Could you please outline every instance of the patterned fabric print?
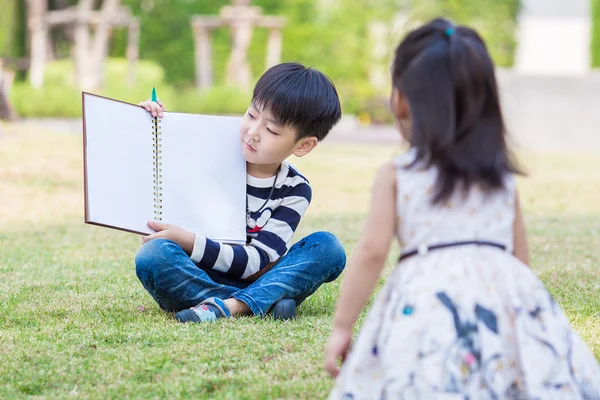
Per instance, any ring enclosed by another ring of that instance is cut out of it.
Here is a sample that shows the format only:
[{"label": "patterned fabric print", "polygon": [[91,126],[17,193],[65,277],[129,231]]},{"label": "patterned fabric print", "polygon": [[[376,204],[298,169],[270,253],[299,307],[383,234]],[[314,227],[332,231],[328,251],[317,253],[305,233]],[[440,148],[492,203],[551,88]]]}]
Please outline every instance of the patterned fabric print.
[{"label": "patterned fabric print", "polygon": [[[532,271],[508,252],[489,247],[467,246],[443,249],[403,261],[391,274],[368,314],[329,399],[569,399],[600,400],[600,368],[593,355],[569,325],[567,318]],[[514,185],[512,178],[507,180],[507,190],[487,196],[476,189],[463,198],[456,197],[447,205],[431,207],[431,187],[435,181],[435,171],[407,170],[400,167],[410,161],[410,153],[398,159],[398,213],[402,224],[398,229],[399,240],[407,243],[405,249],[447,241],[478,239],[495,241],[512,246],[512,232]]]}]

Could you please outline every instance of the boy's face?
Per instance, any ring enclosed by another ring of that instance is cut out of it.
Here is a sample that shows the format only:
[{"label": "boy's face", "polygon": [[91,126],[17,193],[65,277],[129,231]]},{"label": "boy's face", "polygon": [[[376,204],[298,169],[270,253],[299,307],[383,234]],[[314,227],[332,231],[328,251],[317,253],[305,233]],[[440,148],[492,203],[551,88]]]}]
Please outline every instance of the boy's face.
[{"label": "boy's face", "polygon": [[252,103],[243,117],[240,134],[244,157],[249,163],[263,165],[278,165],[292,154],[301,157],[311,151],[316,145],[318,141],[315,137],[306,137],[297,141],[297,131],[294,127],[282,124],[275,119],[269,108],[261,108],[257,105]]}]

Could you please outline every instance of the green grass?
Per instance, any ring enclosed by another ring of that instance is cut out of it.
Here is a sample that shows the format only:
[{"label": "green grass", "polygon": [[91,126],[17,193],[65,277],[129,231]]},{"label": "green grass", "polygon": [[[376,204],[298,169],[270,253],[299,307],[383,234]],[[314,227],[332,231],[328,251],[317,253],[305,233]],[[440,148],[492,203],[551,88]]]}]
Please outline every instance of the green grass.
[{"label": "green grass", "polygon": [[[29,129],[6,124],[0,143],[0,362],[0,398],[208,398],[231,399],[298,398],[324,398],[333,384],[322,369],[322,357],[340,281],[322,287],[299,308],[299,320],[278,323],[269,319],[243,318],[202,326],[181,325],[159,310],[135,278],[133,258],[141,242],[137,236],[83,224],[81,136],[45,132],[43,127]],[[575,328],[600,358],[600,276],[597,272],[600,256],[600,178],[597,171],[598,154],[522,154],[522,160],[532,176],[519,182],[529,230],[533,267],[563,307]],[[314,192],[313,203],[295,238],[323,228],[337,233],[350,253],[361,227],[370,196],[369,189],[376,167],[398,151],[391,146],[322,144],[310,157],[293,161],[312,181]],[[387,271],[392,267],[393,253]]]}]

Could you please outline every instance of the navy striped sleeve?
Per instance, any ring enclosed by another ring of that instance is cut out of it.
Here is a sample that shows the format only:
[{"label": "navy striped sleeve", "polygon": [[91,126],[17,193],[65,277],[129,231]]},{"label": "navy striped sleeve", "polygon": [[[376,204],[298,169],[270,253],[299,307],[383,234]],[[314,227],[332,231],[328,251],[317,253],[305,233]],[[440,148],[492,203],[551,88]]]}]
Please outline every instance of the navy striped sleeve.
[{"label": "navy striped sleeve", "polygon": [[202,268],[220,271],[233,278],[244,279],[253,279],[255,275],[266,267],[272,265],[287,253],[290,246],[295,232],[312,199],[312,190],[307,180],[295,170],[290,167],[287,172],[286,178],[275,189],[248,185],[248,196],[254,199],[269,199],[270,215],[264,224],[249,234],[249,244],[244,246],[234,246],[216,242],[197,234],[190,258]]}]

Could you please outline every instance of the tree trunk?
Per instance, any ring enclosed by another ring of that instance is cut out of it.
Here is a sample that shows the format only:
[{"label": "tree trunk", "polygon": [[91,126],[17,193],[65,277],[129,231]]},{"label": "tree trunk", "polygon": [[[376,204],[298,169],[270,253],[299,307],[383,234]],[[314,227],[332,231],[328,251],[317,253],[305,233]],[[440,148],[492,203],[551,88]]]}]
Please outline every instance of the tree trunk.
[{"label": "tree trunk", "polygon": [[75,67],[77,84],[80,88],[85,89],[90,88],[92,80],[91,75],[89,64],[90,32],[88,23],[93,4],[93,0],[80,0],[78,8],[78,13],[74,31],[74,40],[73,55]]},{"label": "tree trunk", "polygon": [[102,87],[104,83],[104,68],[106,57],[107,57],[111,31],[112,31],[112,23],[116,16],[120,2],[120,0],[105,0],[102,6],[99,23],[96,27],[90,57],[92,61],[91,69],[92,71],[92,89],[98,89]]},{"label": "tree trunk", "polygon": [[137,63],[139,59],[139,43],[140,25],[139,21],[134,17],[129,26],[128,31],[128,40],[127,44],[126,55],[128,63],[127,72],[127,84],[131,86],[134,84],[136,76],[135,75],[136,71]]},{"label": "tree trunk", "polygon": [[14,79],[14,72],[8,72],[3,70],[2,60],[0,58],[0,119],[9,121],[14,120],[18,117],[17,116],[12,107],[9,101],[9,94],[10,88]]},{"label": "tree trunk", "polygon": [[30,34],[30,58],[31,62],[30,71],[30,82],[33,88],[39,88],[43,85],[44,75],[44,69],[46,61],[47,39],[47,28],[44,19],[47,9],[47,0],[29,0],[27,9],[28,17],[28,27]]}]

